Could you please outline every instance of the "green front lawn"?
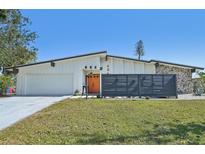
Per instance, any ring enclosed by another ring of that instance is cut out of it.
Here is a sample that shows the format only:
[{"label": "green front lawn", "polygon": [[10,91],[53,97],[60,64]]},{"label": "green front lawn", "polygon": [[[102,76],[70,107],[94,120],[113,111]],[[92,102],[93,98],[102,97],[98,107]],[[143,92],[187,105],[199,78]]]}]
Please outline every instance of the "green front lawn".
[{"label": "green front lawn", "polygon": [[134,101],[130,100],[116,100],[94,99],[84,100],[86,99],[77,99],[75,100],[66,100],[52,106],[42,111],[37,113],[30,117],[0,132],[0,144],[205,144],[205,100],[185,101],[180,100],[176,101],[172,100],[168,101],[169,100],[138,100]]}]

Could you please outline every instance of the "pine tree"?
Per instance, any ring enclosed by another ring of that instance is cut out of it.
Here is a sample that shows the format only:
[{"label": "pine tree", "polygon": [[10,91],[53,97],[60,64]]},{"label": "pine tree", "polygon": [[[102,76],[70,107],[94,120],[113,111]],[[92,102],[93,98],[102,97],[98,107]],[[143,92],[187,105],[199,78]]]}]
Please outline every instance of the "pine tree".
[{"label": "pine tree", "polygon": [[144,57],[145,52],[144,51],[144,47],[143,42],[144,41],[140,40],[136,43],[135,55],[136,54],[138,58],[139,61],[143,55]]}]

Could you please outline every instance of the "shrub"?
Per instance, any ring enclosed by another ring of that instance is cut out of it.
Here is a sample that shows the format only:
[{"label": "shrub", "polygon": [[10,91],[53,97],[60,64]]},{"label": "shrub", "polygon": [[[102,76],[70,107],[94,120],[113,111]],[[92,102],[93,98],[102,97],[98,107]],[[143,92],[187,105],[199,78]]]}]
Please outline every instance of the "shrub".
[{"label": "shrub", "polygon": [[194,80],[193,83],[193,89],[194,95],[199,96],[204,92],[204,90],[203,83],[201,79],[196,79],[198,80]]},{"label": "shrub", "polygon": [[0,95],[3,95],[4,94],[7,87],[14,87],[14,81],[11,76],[5,75],[1,75],[0,78]]},{"label": "shrub", "polygon": [[74,93],[75,96],[79,96],[80,94],[80,92],[77,88]]},{"label": "shrub", "polygon": [[200,95],[205,92],[205,73],[203,72],[199,72],[197,73],[200,77],[201,78],[197,78],[193,80],[193,91],[195,95]]},{"label": "shrub", "polygon": [[205,72],[200,72],[199,75],[201,78],[201,82],[203,89],[204,93],[205,91]]}]

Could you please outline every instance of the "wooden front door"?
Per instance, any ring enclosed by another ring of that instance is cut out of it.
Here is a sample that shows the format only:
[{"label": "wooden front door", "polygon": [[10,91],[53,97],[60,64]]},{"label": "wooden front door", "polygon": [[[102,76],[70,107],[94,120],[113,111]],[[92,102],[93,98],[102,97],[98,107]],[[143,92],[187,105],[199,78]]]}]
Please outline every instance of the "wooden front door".
[{"label": "wooden front door", "polygon": [[87,78],[88,92],[89,93],[99,93],[100,91],[100,75],[98,74],[90,74],[92,75],[88,75]]}]

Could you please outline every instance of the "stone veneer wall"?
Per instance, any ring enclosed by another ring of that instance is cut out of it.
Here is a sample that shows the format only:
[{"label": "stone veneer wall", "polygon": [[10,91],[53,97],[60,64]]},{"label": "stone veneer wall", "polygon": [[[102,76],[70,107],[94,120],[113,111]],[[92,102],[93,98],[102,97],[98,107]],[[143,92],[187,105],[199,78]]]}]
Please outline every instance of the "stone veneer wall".
[{"label": "stone veneer wall", "polygon": [[176,67],[165,65],[158,64],[160,65],[156,66],[156,73],[159,74],[176,74],[177,78],[177,90],[178,94],[186,94],[193,93],[193,87],[192,78],[192,74],[191,69],[188,69]]}]

